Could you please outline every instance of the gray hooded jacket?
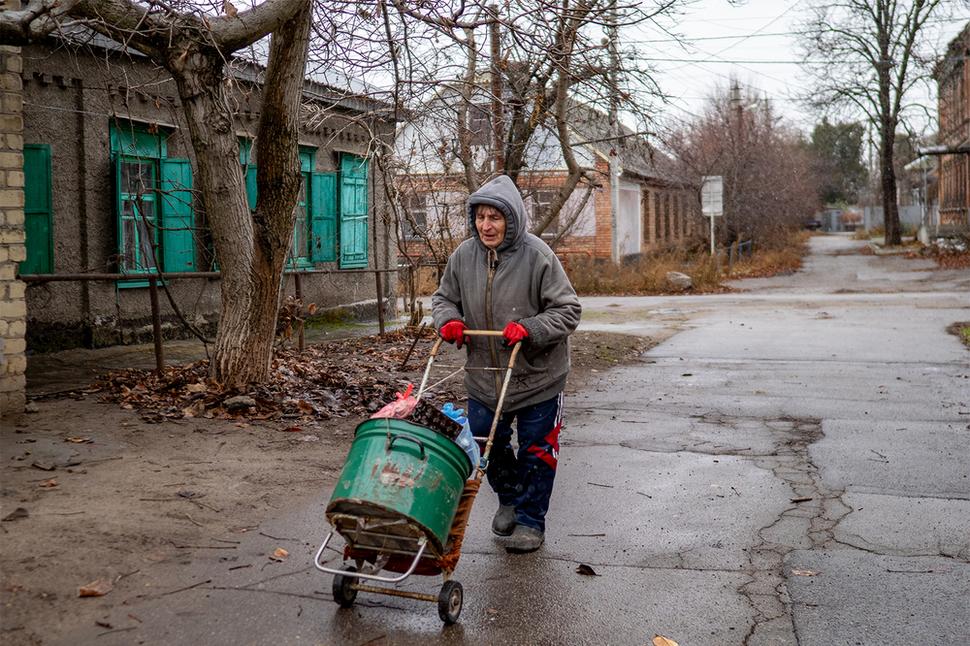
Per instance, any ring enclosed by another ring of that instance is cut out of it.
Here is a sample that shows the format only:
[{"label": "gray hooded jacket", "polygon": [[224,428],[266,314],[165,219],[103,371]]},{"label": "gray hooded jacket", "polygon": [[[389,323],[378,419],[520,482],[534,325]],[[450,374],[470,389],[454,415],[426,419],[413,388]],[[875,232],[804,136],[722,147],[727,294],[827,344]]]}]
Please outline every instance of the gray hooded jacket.
[{"label": "gray hooded jacket", "polygon": [[[529,333],[520,351],[506,397],[504,409],[510,411],[547,400],[562,391],[570,368],[568,338],[580,322],[581,304],[555,253],[540,239],[526,230],[525,205],[517,188],[508,176],[498,176],[471,195],[468,202],[468,215],[472,237],[460,244],[450,257],[439,286],[432,299],[434,324],[438,330],[451,319],[462,319],[469,329],[502,330],[511,320],[520,323]],[[474,370],[478,367],[505,367],[509,359],[510,349],[504,348],[500,337],[475,337],[468,338],[465,384],[470,397],[495,409],[504,372]],[[492,205],[506,215],[506,237],[494,252],[480,241],[475,224],[475,207],[480,204]]]}]

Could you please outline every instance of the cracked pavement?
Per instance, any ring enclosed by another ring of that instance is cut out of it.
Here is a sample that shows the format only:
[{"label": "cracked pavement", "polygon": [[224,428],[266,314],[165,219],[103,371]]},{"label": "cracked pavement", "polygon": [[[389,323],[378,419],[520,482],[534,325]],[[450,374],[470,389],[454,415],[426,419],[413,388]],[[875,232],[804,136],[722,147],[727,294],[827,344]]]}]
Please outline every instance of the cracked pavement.
[{"label": "cracked pavement", "polygon": [[[196,554],[193,579],[211,582],[180,594],[142,602],[138,615],[165,626],[166,643],[251,644],[646,644],[658,633],[685,645],[970,644],[970,352],[944,330],[951,322],[970,319],[970,275],[937,270],[927,261],[851,254],[861,243],[842,236],[818,236],[804,270],[791,276],[736,282],[744,292],[708,296],[584,298],[584,327],[654,336],[664,340],[634,364],[602,373],[599,383],[581,392],[568,391],[560,467],[543,550],[531,555],[509,556],[488,529],[497,502],[485,486],[473,511],[456,579],[464,584],[465,602],[460,624],[443,629],[433,604],[361,593],[353,610],[339,610],[329,597],[330,578],[315,571],[309,561],[325,531],[323,512],[329,491],[312,507],[287,510],[261,528],[268,534],[301,538],[281,576],[253,572],[246,584],[229,583],[217,555]],[[441,578],[411,577],[402,588],[436,595]],[[126,644],[124,634],[99,637],[97,644]],[[576,574],[578,563],[590,565],[598,576]]]}]

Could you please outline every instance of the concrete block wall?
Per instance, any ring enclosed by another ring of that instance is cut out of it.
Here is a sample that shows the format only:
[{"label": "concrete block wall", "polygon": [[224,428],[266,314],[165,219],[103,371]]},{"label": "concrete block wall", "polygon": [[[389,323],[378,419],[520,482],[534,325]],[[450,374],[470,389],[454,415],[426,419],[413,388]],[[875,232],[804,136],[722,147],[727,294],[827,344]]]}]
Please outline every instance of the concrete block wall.
[{"label": "concrete block wall", "polygon": [[[16,278],[18,263],[25,259],[24,230],[23,118],[22,61],[20,47],[0,46],[0,154],[0,414],[23,412],[25,401],[25,334],[26,318],[25,285]],[[0,1],[0,9],[7,7],[8,3]]]}]

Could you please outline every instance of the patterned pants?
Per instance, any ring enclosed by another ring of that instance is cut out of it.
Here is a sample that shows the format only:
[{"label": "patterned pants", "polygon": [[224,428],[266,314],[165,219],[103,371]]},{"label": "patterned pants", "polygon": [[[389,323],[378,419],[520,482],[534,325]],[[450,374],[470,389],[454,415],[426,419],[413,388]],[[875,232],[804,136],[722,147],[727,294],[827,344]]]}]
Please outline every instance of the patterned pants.
[{"label": "patterned pants", "polygon": [[[552,493],[559,452],[559,437],[562,421],[562,392],[551,399],[513,411],[504,412],[500,417],[487,468],[488,483],[498,495],[500,504],[515,507],[517,523],[544,531],[546,514]],[[494,415],[493,411],[480,402],[468,399],[468,421],[474,436],[483,437],[488,435]],[[514,451],[512,445],[512,421],[516,421],[518,452]]]}]

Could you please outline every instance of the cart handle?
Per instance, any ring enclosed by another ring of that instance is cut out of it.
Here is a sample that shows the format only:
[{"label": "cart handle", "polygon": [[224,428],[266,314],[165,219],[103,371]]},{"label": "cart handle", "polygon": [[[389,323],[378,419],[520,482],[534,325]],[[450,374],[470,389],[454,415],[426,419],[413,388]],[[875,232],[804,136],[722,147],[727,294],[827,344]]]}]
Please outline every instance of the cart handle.
[{"label": "cart handle", "polygon": [[[420,400],[424,394],[430,375],[434,361],[444,341],[439,335],[431,349],[420,386],[416,395],[416,399]],[[464,329],[463,335],[468,336],[499,337],[505,336],[503,331],[491,330]],[[514,362],[518,347],[520,347],[522,342],[520,341],[513,345],[513,353],[510,358],[510,362],[506,369],[496,368],[499,370],[510,370]]]},{"label": "cart handle", "polygon": [[426,461],[425,447],[422,441],[418,438],[409,434],[402,434],[392,435],[388,432],[388,437],[386,445],[386,451],[390,451],[395,441],[400,440],[405,440],[417,444],[421,452],[421,459]]}]

